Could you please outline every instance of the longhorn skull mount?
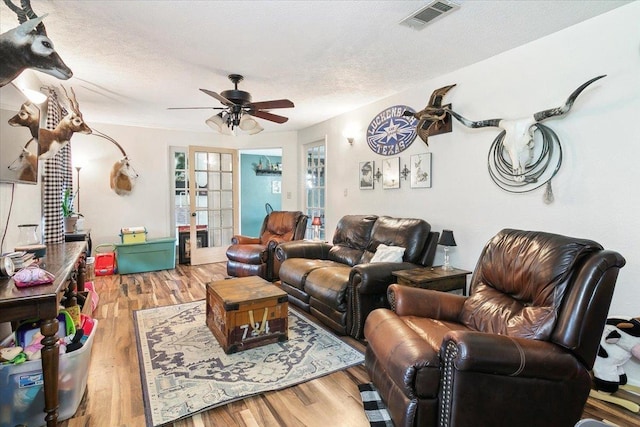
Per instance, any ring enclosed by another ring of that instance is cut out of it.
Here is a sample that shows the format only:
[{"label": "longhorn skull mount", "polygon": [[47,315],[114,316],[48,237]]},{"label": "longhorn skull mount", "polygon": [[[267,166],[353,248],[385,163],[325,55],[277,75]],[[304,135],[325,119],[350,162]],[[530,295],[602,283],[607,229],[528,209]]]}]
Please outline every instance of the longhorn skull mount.
[{"label": "longhorn skull mount", "polygon": [[[488,166],[492,179],[502,188],[508,191],[520,193],[531,191],[547,183],[553,178],[559,169],[562,159],[562,151],[559,139],[551,129],[540,122],[549,118],[563,115],[569,112],[579,94],[588,86],[607,75],[602,75],[591,79],[580,86],[569,96],[564,105],[559,107],[540,111],[528,117],[517,119],[495,119],[472,121],[448,108],[449,113],[464,125],[471,128],[492,127],[503,129],[492,144],[488,159]],[[556,145],[555,159],[556,165],[551,174],[543,175],[553,161],[554,151]],[[542,143],[540,147],[536,147],[535,134],[538,130],[542,137]],[[545,198],[553,196],[548,194]],[[538,157],[534,158],[537,151]]]}]

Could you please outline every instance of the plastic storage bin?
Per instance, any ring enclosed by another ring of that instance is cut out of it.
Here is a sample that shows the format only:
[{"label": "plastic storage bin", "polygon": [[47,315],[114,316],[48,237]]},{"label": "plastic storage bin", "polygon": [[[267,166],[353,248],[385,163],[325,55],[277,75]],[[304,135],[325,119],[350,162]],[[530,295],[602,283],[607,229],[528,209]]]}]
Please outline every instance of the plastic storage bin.
[{"label": "plastic storage bin", "polygon": [[[43,377],[41,360],[27,362],[17,365],[0,365],[0,427],[13,427],[20,424],[32,427],[45,425]],[[93,328],[82,348],[76,351],[60,355],[58,388],[59,412],[58,421],[69,419],[74,415],[81,401],[85,391],[94,336],[99,322],[95,318]]]},{"label": "plastic storage bin", "polygon": [[175,260],[176,238],[161,238],[157,239],[151,239],[144,243],[130,244],[116,244],[116,257],[119,274],[127,274],[170,269],[175,268]]}]

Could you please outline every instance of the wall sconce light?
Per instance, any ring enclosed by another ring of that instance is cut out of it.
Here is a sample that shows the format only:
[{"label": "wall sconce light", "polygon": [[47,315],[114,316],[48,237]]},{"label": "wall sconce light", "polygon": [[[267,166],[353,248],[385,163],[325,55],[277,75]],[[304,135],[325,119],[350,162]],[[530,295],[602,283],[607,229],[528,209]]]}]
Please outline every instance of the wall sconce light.
[{"label": "wall sconce light", "polygon": [[405,164],[403,169],[400,171],[401,175],[404,180],[407,180],[409,175],[410,175],[410,171]]},{"label": "wall sconce light", "polygon": [[320,228],[322,224],[321,218],[318,216],[314,216],[311,224],[313,228],[313,240],[316,241],[320,240]]},{"label": "wall sconce light", "polygon": [[453,234],[452,230],[448,230],[444,229],[442,233],[438,242],[438,244],[444,246],[444,262],[442,268],[444,270],[452,270],[453,268],[450,263],[449,255],[448,252],[450,247],[456,246],[456,243]]},{"label": "wall sconce light", "polygon": [[379,167],[374,175],[375,178],[378,183],[383,175],[380,171],[380,168]]},{"label": "wall sconce light", "polygon": [[354,137],[347,137],[347,141],[348,141],[350,145],[353,145],[354,139]]}]

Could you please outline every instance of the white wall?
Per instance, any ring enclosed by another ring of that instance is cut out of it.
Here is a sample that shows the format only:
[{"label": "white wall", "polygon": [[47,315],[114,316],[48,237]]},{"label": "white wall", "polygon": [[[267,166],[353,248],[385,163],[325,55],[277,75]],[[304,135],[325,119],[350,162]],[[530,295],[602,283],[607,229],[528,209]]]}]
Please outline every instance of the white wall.
[{"label": "white wall", "polygon": [[[74,165],[83,165],[80,174],[80,211],[85,217],[85,228],[90,229],[94,245],[119,241],[120,227],[145,225],[151,238],[171,236],[172,231],[170,190],[171,160],[169,147],[194,145],[227,147],[240,149],[253,148],[282,148],[284,170],[282,177],[282,207],[289,210],[298,209],[297,173],[298,151],[295,132],[274,133],[249,137],[245,136],[233,138],[216,135],[212,132],[190,133],[165,130],[109,125],[92,122],[90,117],[85,115],[85,120],[93,127],[117,140],[123,147],[137,172],[140,176],[131,194],[127,196],[118,196],[109,187],[109,176],[112,165],[122,157],[117,147],[107,140],[90,135],[76,134],[71,139]],[[17,184],[3,251],[9,251],[17,244],[19,223],[39,223],[41,214],[40,201],[40,186]],[[0,210],[3,233],[11,199],[11,184],[0,183]],[[74,188],[77,188],[77,175],[74,169]]]},{"label": "white wall", "polygon": [[[38,185],[3,183],[0,183],[0,236],[4,236],[3,244],[0,250],[3,253],[13,251],[14,247],[19,243],[19,232],[18,225],[23,224],[41,224],[41,185],[39,181]],[[38,227],[38,231],[41,232],[41,227]],[[11,206],[12,202],[13,197],[13,206]]]},{"label": "white wall", "polygon": [[[640,294],[637,290],[640,273],[640,169],[637,165],[640,153],[640,2],[635,2],[565,30],[433,80],[414,89],[299,132],[299,141],[303,144],[327,135],[327,203],[326,220],[329,237],[337,222],[344,214],[369,213],[422,218],[428,221],[434,230],[453,229],[458,246],[451,251],[452,264],[472,271],[485,243],[499,230],[509,227],[553,232],[596,240],[606,248],[618,251],[628,260],[619,277],[610,312],[617,315],[640,316]],[[545,109],[560,106],[574,89],[591,78],[603,74],[609,75],[581,93],[568,115],[544,122],[558,134],[564,150],[564,162],[553,182],[555,202],[549,206],[543,203],[543,188],[527,194],[514,195],[500,189],[490,179],[486,166],[489,147],[498,132],[496,128],[468,129],[456,121],[451,133],[430,138],[428,149],[419,138],[400,155],[402,166],[412,154],[431,151],[433,186],[429,189],[410,189],[408,181],[401,181],[401,189],[364,191],[358,190],[358,162],[366,160],[382,161],[383,157],[373,153],[366,144],[365,130],[377,113],[390,106],[403,104],[422,110],[434,89],[456,83],[444,100],[453,103],[454,110],[473,120],[523,117]],[[359,127],[361,132],[351,147],[341,133],[349,126]],[[640,369],[636,365],[633,381],[640,383]],[[425,51],[425,68],[434,59]],[[441,263],[443,254],[438,250],[435,263]]]},{"label": "white wall", "polygon": [[[282,148],[284,165],[297,163],[297,152],[296,133],[291,132],[232,138],[217,135],[212,132],[190,133],[167,130],[108,125],[90,122],[90,117],[84,117],[90,125],[113,138],[122,145],[139,176],[131,195],[119,196],[109,188],[109,174],[113,163],[122,157],[116,146],[104,139],[89,135],[75,134],[72,139],[73,162],[82,164],[80,179],[80,209],[85,217],[85,228],[90,228],[94,244],[117,242],[120,228],[128,226],[146,226],[149,238],[171,236],[173,226],[170,221],[171,201],[170,197],[171,169],[170,146],[212,146],[234,148]],[[283,172],[283,209],[297,208],[296,171]],[[286,198],[288,191],[292,194],[291,200]]]}]

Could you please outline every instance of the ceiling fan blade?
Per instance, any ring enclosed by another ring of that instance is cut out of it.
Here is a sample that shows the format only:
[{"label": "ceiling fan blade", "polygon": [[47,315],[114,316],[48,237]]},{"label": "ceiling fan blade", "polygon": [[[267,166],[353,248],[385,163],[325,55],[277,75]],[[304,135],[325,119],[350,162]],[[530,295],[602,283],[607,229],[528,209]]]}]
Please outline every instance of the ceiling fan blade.
[{"label": "ceiling fan blade", "polygon": [[219,101],[223,104],[227,106],[231,106],[235,105],[233,102],[215,92],[205,89],[200,88],[200,90],[208,95],[213,97]]},{"label": "ceiling fan blade", "polygon": [[170,110],[174,110],[193,109],[217,109],[222,110],[227,109],[224,107],[169,107],[166,109]]},{"label": "ceiling fan blade", "polygon": [[274,122],[281,124],[287,122],[289,118],[259,110],[247,110],[246,113],[253,116]]},{"label": "ceiling fan blade", "polygon": [[290,108],[294,108],[294,103],[287,99],[278,99],[280,100],[275,100],[249,103],[245,106],[256,110],[267,109]]}]

